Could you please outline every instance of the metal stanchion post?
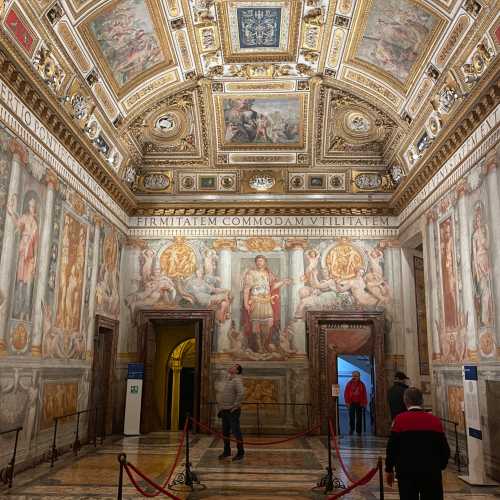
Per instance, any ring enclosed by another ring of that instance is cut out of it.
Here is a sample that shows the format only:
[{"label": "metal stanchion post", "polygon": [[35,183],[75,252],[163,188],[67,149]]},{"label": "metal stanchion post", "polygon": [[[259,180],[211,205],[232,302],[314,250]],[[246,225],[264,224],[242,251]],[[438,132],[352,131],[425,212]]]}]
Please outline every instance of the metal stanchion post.
[{"label": "metal stanchion post", "polygon": [[81,448],[81,444],[79,438],[79,428],[80,416],[80,412],[78,412],[77,415],[76,427],[75,440],[73,444],[73,451],[76,457],[76,455],[77,455],[80,448]]},{"label": "metal stanchion post", "polygon": [[123,473],[124,467],[127,462],[127,458],[126,454],[122,453],[121,452],[118,456],[118,461],[120,465],[119,473],[118,488],[117,496],[117,500],[122,500],[123,496]]},{"label": "metal stanchion post", "polygon": [[455,445],[455,463],[457,466],[459,474],[461,471],[460,453],[459,448],[458,431],[457,429],[458,423],[454,422]]},{"label": "metal stanchion post", "polygon": [[54,417],[54,430],[52,447],[51,454],[51,465],[49,466],[53,467],[54,463],[57,459],[57,453],[56,440],[58,423],[58,419]]},{"label": "metal stanchion post", "polygon": [[181,484],[188,486],[193,492],[195,483],[201,485],[195,472],[191,470],[190,456],[189,433],[189,426],[190,416],[189,412],[186,416],[186,420],[185,427],[186,431],[184,439],[185,443],[186,450],[185,459],[185,464],[184,472],[178,473],[172,483],[167,486],[171,489],[175,489],[174,487]]},{"label": "metal stanchion post", "polygon": [[97,428],[98,412],[98,408],[97,405],[95,409],[94,426],[94,447],[98,446],[97,445]]},{"label": "metal stanchion post", "polygon": [[384,500],[384,486],[383,467],[383,462],[381,457],[379,457],[378,460],[379,477],[379,481],[380,497],[379,495],[380,500]]},{"label": "metal stanchion post", "polygon": [[332,456],[331,442],[332,438],[331,433],[330,420],[328,426],[328,437],[327,435],[328,443],[328,466],[326,469],[326,473],[320,480],[317,484],[317,488],[325,488],[325,494],[336,489],[345,489],[345,485],[341,479],[336,477],[333,475]]}]

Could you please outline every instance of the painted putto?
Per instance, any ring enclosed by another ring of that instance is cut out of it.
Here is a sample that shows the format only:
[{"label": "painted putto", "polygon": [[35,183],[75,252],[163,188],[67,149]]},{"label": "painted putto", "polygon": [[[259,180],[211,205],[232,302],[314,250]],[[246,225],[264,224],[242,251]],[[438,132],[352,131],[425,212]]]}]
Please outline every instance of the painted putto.
[{"label": "painted putto", "polygon": [[125,252],[125,260],[130,270],[122,312],[127,314],[122,319],[123,324],[134,324],[137,310],[144,307],[173,308],[209,308],[214,310],[216,322],[213,350],[219,357],[243,360],[282,360],[305,357],[305,319],[308,310],[338,310],[348,308],[385,308],[387,319],[391,320],[392,291],[384,275],[384,263],[385,241],[317,240],[304,241],[296,248],[293,243],[269,237],[255,237],[239,240],[205,240],[176,237],[172,240],[129,240]]}]

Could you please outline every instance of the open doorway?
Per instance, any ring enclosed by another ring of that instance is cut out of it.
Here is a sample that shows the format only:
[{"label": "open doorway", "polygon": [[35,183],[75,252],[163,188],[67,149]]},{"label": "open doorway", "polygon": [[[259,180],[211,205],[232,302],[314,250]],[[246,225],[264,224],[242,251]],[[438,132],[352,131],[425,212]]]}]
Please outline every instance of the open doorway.
[{"label": "open doorway", "polygon": [[368,355],[360,355],[342,354],[337,357],[337,380],[340,390],[338,402],[339,410],[338,425],[340,434],[349,434],[349,412],[345,402],[345,388],[351,377],[354,370],[360,372],[360,379],[365,385],[367,393],[368,403],[362,414],[363,420],[362,426],[363,434],[369,435],[373,434],[375,418],[374,411],[374,370],[373,357]]},{"label": "open doorway", "polygon": [[214,318],[214,310],[186,309],[158,309],[142,309],[137,311],[139,360],[145,364],[140,431],[144,434],[155,431],[181,429],[188,411],[196,420],[207,422],[209,413],[210,375],[210,360]]}]

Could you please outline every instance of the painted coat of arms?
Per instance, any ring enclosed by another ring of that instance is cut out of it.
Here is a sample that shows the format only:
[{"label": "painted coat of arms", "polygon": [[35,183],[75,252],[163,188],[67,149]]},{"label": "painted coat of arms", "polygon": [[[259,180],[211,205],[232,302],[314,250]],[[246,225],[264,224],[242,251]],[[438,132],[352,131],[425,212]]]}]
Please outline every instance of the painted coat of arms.
[{"label": "painted coat of arms", "polygon": [[246,7],[237,9],[237,14],[239,38],[241,48],[259,48],[270,47],[275,48],[279,47],[280,41],[281,8],[264,8]]}]

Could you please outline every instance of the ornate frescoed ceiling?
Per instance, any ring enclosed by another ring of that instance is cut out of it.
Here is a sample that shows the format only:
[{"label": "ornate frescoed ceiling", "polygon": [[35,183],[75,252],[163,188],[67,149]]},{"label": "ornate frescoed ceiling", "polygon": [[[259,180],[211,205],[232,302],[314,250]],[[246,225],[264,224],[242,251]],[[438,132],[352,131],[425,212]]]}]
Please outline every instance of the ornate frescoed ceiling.
[{"label": "ornate frescoed ceiling", "polygon": [[424,169],[427,154],[454,119],[479,96],[480,89],[498,76],[497,54],[500,48],[499,0],[7,0],[0,3],[3,34],[0,42],[31,68],[90,147],[96,150],[116,188],[127,192],[142,212],[169,205],[278,203],[287,204],[328,203],[390,207],[392,198]]}]

